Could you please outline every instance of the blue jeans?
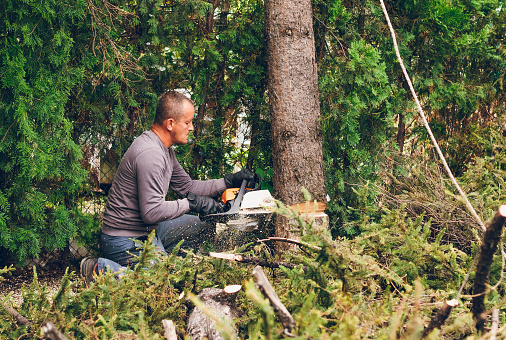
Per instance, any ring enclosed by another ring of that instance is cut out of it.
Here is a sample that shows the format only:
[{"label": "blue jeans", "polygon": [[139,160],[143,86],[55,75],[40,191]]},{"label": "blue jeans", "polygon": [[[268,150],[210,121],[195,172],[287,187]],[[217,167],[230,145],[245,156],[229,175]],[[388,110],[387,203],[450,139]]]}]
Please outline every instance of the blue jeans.
[{"label": "blue jeans", "polygon": [[[184,238],[183,248],[196,248],[203,242],[211,238],[214,233],[214,226],[201,221],[198,216],[190,215],[183,215],[178,218],[163,222],[158,225],[153,243],[157,247],[157,251],[165,255],[172,252],[173,248]],[[130,237],[112,236],[101,233],[100,245],[102,256],[98,259],[97,268],[98,272],[103,271],[108,267],[114,273],[119,272],[127,267],[134,266],[136,263],[132,256],[139,256],[140,250],[132,239],[136,239],[143,242],[147,240],[147,236],[143,236],[134,238]]]}]

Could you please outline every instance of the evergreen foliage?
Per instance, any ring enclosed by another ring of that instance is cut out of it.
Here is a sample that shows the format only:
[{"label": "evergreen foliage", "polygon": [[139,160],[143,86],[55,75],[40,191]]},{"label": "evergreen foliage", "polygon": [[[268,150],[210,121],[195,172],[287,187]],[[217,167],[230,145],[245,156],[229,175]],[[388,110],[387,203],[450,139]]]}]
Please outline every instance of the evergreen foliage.
[{"label": "evergreen foliage", "polygon": [[[394,337],[419,339],[423,328],[441,302],[454,296],[470,265],[470,257],[438,239],[430,240],[430,223],[410,219],[403,210],[385,211],[382,222],[370,224],[360,237],[353,239],[333,239],[328,227],[286,208],[280,201],[278,211],[294,221],[293,228],[301,233],[302,241],[309,245],[305,252],[287,253],[282,259],[300,265],[293,269],[282,268],[266,271],[281,300],[296,321],[295,338],[336,338],[356,339],[371,338],[380,339]],[[11,339],[38,335],[43,321],[52,321],[59,330],[75,339],[132,337],[137,338],[160,338],[163,333],[162,319],[173,320],[181,337],[185,334],[187,317],[194,305],[204,307],[193,295],[208,287],[223,287],[230,284],[242,284],[243,288],[235,301],[242,315],[233,321],[239,338],[258,339],[279,339],[284,337],[283,328],[268,301],[254,285],[251,265],[226,261],[191,252],[181,258],[178,246],[170,256],[159,257],[150,243],[153,233],[144,245],[137,266],[124,272],[119,280],[110,272],[99,276],[88,288],[69,271],[62,279],[60,290],[50,296],[47,287],[39,285],[35,270],[32,284],[23,290],[23,303],[19,311],[28,316],[33,325],[17,326],[5,309],[0,308],[0,333],[2,338]],[[468,306],[468,299],[463,297],[446,326],[435,332],[439,338],[452,339],[474,334],[472,318]],[[233,252],[256,256],[265,256],[269,251],[265,244],[248,244]],[[217,320],[228,337],[232,339],[231,325],[216,317],[211,310],[206,310],[207,314]],[[490,292],[489,303],[497,303],[496,293]],[[8,303],[8,296],[3,302],[3,307]]]},{"label": "evergreen foliage", "polygon": [[[93,247],[100,219],[82,208],[96,188],[90,161],[97,156],[121,156],[136,136],[150,127],[157,96],[167,89],[185,89],[198,106],[194,144],[176,147],[181,163],[194,178],[217,178],[237,166],[253,168],[264,180],[262,188],[271,188],[272,169],[262,1],[248,0],[212,2],[196,0],[158,1],[6,1],[1,2],[0,35],[0,261],[14,260],[20,263],[45,251],[65,248],[72,237]],[[304,241],[316,248],[283,255],[282,260],[298,264],[296,269],[274,269],[267,271],[279,296],[297,321],[296,338],[362,339],[417,338],[442,301],[455,297],[467,274],[473,280],[472,260],[476,255],[481,234],[432,155],[432,148],[418,118],[397,61],[379,3],[369,1],[313,0],[327,189],[331,200],[328,205],[329,229],[311,222],[280,205],[278,212],[290,216]],[[436,0],[387,1],[403,58],[432,127],[450,165],[483,220],[488,222],[504,198],[504,57],[505,11],[503,0],[440,1]],[[207,287],[244,284],[237,302],[244,315],[235,322],[241,339],[276,339],[285,337],[273,309],[252,282],[251,267],[191,253],[181,258],[177,252],[160,259],[147,245],[139,266],[126,272],[119,281],[110,273],[103,275],[87,290],[69,269],[54,297],[35,280],[26,288],[20,312],[31,319],[33,325],[17,326],[4,308],[0,308],[0,338],[39,338],[41,322],[50,321],[71,338],[161,338],[162,319],[172,319],[182,333],[192,304],[185,298]],[[470,283],[466,283],[458,304],[445,326],[428,337],[449,339],[478,338],[469,309]],[[490,274],[492,286],[486,296],[486,308],[496,307],[503,313],[503,265],[497,255]],[[246,245],[235,252],[273,260],[270,248],[264,244]],[[237,143],[236,134],[244,122],[250,129],[250,144]],[[146,263],[155,258],[157,262],[145,271]],[[9,296],[2,298],[2,306],[9,305]],[[92,203],[102,207],[105,197]],[[0,278],[12,268],[0,269]]]}]

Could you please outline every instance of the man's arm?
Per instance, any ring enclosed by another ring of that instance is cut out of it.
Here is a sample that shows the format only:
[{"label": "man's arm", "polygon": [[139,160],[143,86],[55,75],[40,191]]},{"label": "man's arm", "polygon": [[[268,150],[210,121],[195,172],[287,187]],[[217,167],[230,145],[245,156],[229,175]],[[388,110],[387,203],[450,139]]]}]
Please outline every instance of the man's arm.
[{"label": "man's arm", "polygon": [[164,168],[165,162],[156,156],[147,152],[138,157],[136,164],[139,204],[139,209],[143,222],[150,225],[156,224],[162,221],[169,220],[180,216],[189,211],[189,205],[187,199],[182,199],[171,201],[165,200],[169,185],[167,176]]}]

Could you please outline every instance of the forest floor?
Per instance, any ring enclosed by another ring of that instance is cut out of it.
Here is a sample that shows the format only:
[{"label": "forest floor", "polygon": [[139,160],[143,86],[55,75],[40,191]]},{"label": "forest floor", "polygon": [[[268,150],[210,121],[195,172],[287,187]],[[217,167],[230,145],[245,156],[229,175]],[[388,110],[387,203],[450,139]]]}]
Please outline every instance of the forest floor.
[{"label": "forest floor", "polygon": [[[12,292],[10,300],[15,308],[20,306],[22,302],[22,287],[29,288],[33,281],[34,273],[33,268],[23,267],[25,268],[18,268],[8,274],[4,274],[4,280],[0,282],[0,300],[2,301]],[[49,291],[49,296],[53,296],[57,291],[59,289],[62,278],[65,273],[65,268],[61,268],[58,264],[49,264],[44,267],[37,267],[36,270],[38,283],[42,288],[45,284]],[[74,271],[74,275],[70,278],[73,281],[79,280],[79,268],[74,265],[69,265],[69,272]],[[6,305],[10,305],[10,301],[5,301]]]}]

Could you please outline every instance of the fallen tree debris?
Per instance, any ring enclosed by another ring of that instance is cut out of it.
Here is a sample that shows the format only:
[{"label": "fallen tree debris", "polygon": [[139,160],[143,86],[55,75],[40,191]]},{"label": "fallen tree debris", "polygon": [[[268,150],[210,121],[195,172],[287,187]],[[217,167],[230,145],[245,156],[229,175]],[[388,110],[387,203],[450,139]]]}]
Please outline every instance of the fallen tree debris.
[{"label": "fallen tree debris", "polygon": [[31,322],[18,312],[12,307],[10,306],[6,306],[2,304],[2,305],[7,312],[14,318],[19,325],[31,325]]},{"label": "fallen tree debris", "polygon": [[270,283],[265,274],[260,266],[258,266],[253,270],[253,274],[256,279],[256,283],[258,287],[266,296],[269,300],[271,305],[275,311],[278,315],[281,322],[284,328],[284,334],[288,336],[293,337],[294,335],[290,333],[295,326],[295,322],[293,318],[289,312],[280,300],[277,294]]},{"label": "fallen tree debris", "polygon": [[56,328],[51,322],[45,322],[42,326],[42,327],[44,334],[45,339],[56,340],[67,340],[67,338],[59,331]]},{"label": "fallen tree debris", "polygon": [[[233,319],[239,317],[240,314],[235,305],[235,301],[237,294],[243,286],[240,285],[233,285],[223,288],[225,289],[213,288],[205,288],[198,295],[199,298],[203,303],[205,307],[210,309],[207,311],[218,317],[223,318],[231,323],[233,322]],[[201,340],[205,339],[212,340],[223,340],[224,338],[216,328],[216,321],[207,316],[205,312],[196,306],[190,314],[187,324],[187,332],[192,340]]]},{"label": "fallen tree debris", "polygon": [[285,242],[294,244],[311,249],[320,251],[323,248],[316,246],[312,245],[304,242],[293,239],[288,238],[276,237],[269,237],[266,239],[257,240],[257,242],[274,241]]},{"label": "fallen tree debris", "polygon": [[[213,252],[208,253],[211,257],[224,259],[238,262],[254,264],[263,267],[274,268],[278,268],[282,266],[291,269],[298,267],[298,265],[290,263],[284,262],[271,262],[263,259],[237,254],[219,253]],[[306,271],[306,266],[302,268]]]},{"label": "fallen tree debris", "polygon": [[164,336],[166,340],[176,340],[178,339],[174,323],[172,320],[163,319],[165,320],[162,320],[162,326],[164,330]]},{"label": "fallen tree debris", "polygon": [[444,305],[440,308],[436,314],[432,317],[430,322],[428,326],[424,329],[422,335],[422,339],[426,337],[435,329],[439,329],[443,325],[450,314],[454,307],[458,305],[458,301],[454,298],[453,300],[445,301]]},{"label": "fallen tree debris", "polygon": [[473,294],[471,310],[476,323],[476,328],[479,334],[485,330],[486,314],[485,301],[485,294],[489,281],[489,271],[493,260],[493,256],[497,249],[500,241],[504,224],[506,220],[506,205],[501,205],[486,230],[480,248],[480,252],[476,269],[475,279],[473,287]]}]

